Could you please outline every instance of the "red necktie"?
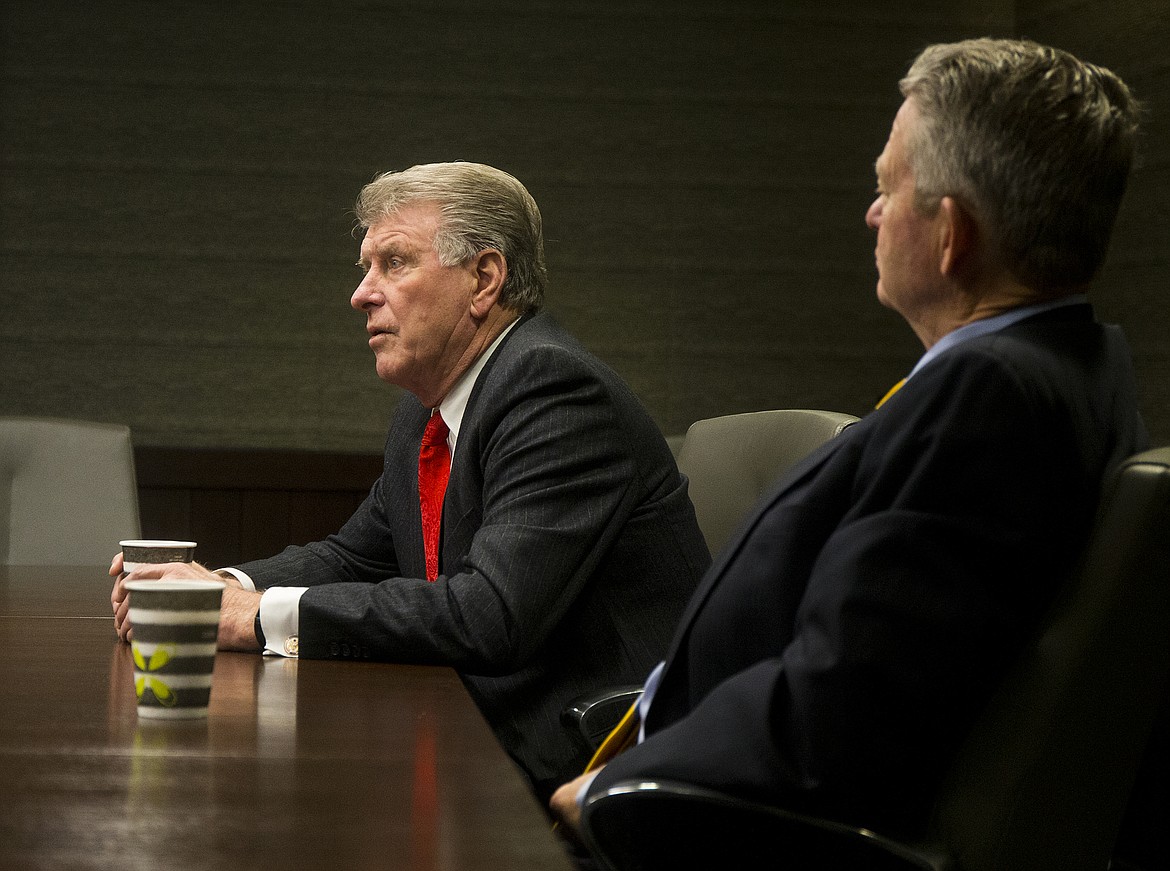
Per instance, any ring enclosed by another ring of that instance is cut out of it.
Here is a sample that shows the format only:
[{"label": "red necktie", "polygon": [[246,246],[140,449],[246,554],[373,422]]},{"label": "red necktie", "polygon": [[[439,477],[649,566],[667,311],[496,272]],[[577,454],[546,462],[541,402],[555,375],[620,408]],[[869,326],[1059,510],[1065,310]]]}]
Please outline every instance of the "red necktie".
[{"label": "red necktie", "polygon": [[446,440],[449,430],[437,409],[428,421],[420,447],[418,478],[427,579],[433,582],[438,576],[438,550],[443,500],[450,469],[450,454]]}]

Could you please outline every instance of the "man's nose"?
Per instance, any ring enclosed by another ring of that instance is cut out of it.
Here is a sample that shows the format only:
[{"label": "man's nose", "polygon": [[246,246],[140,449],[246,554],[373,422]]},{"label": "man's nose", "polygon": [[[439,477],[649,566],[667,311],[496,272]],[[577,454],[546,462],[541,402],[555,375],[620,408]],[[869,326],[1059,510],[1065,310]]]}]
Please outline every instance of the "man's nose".
[{"label": "man's nose", "polygon": [[877,197],[873,202],[868,209],[865,216],[865,220],[868,227],[875,230],[878,228],[881,216],[881,198]]},{"label": "man's nose", "polygon": [[369,307],[376,304],[376,292],[373,288],[369,273],[359,284],[351,296],[350,304],[355,310],[364,311]]}]

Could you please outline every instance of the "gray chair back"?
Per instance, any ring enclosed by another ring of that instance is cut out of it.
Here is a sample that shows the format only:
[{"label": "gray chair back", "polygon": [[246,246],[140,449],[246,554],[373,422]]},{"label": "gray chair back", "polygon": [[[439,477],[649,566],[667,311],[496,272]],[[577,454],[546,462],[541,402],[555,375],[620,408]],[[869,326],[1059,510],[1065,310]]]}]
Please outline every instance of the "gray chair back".
[{"label": "gray chair back", "polygon": [[689,493],[709,549],[714,555],[725,545],[748,512],[782,472],[858,419],[850,415],[831,411],[796,409],[781,409],[729,415],[696,421],[688,430],[677,456],[678,468],[689,478]]},{"label": "gray chair back", "polygon": [[120,539],[141,537],[134,464],[129,428],[123,425],[40,417],[0,417],[0,562],[7,564],[105,565],[117,550]]},{"label": "gray chair back", "polygon": [[1038,637],[1013,670],[965,744],[942,794],[937,822],[939,839],[961,868],[976,871],[1071,871],[1106,868],[1136,774],[1170,674],[1170,448],[1161,448],[1130,457],[1106,483],[1095,526],[1076,579],[1066,589]]}]

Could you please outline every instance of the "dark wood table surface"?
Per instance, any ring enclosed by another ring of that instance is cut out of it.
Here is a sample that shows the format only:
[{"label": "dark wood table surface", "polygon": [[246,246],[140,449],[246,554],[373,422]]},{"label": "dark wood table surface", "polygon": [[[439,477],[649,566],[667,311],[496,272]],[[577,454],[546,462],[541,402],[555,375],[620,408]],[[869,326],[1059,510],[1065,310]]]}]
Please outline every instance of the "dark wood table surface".
[{"label": "dark wood table surface", "polygon": [[147,721],[136,718],[131,650],[114,635],[109,603],[111,581],[100,567],[0,567],[0,869],[449,869],[571,869],[572,864],[516,769],[499,746],[454,672],[446,668],[286,659],[220,652],[216,657],[210,715],[196,722]]}]

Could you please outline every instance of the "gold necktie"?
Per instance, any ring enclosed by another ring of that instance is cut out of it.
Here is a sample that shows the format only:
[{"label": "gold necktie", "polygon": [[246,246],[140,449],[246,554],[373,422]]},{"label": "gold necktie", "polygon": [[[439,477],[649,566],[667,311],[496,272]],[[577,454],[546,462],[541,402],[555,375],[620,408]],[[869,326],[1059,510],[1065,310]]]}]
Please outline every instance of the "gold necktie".
[{"label": "gold necktie", "polygon": [[905,384],[907,379],[903,378],[891,387],[875,406],[875,410],[880,408]]},{"label": "gold necktie", "polygon": [[[641,720],[637,711],[640,698],[633,703],[619,722],[602,742],[582,772],[586,774],[600,768],[622,752],[637,743]],[[560,827],[560,820],[555,820],[552,825],[552,830],[557,831]]]},{"label": "gold necktie", "polygon": [[588,773],[604,765],[613,758],[635,744],[637,741],[641,719],[637,711],[639,698],[631,706],[619,722],[611,731],[599,746],[597,750],[584,769],[584,773]]}]

